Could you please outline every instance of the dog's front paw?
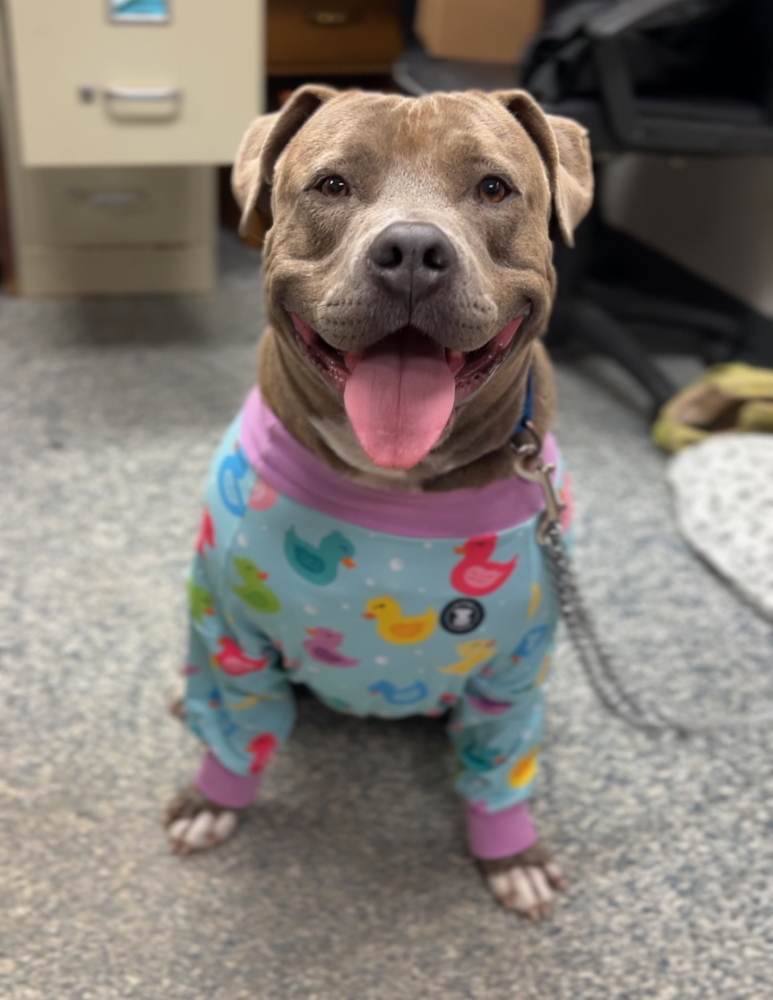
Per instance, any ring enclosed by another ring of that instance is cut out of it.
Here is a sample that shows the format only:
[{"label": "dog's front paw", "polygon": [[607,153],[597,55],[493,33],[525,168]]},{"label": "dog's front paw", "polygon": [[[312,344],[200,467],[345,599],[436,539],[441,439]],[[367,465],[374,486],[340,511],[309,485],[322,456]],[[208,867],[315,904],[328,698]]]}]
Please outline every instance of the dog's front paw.
[{"label": "dog's front paw", "polygon": [[182,790],[172,801],[168,807],[164,819],[169,846],[172,852],[183,856],[198,851],[209,850],[221,844],[233,834],[238,824],[240,815],[239,811],[216,805],[200,792],[195,786],[191,785]]},{"label": "dog's front paw", "polygon": [[507,909],[512,909],[534,921],[541,921],[550,915],[555,890],[562,891],[566,888],[566,881],[559,866],[552,862],[547,850],[538,843],[522,852],[502,859],[478,860],[489,888],[498,901]]}]

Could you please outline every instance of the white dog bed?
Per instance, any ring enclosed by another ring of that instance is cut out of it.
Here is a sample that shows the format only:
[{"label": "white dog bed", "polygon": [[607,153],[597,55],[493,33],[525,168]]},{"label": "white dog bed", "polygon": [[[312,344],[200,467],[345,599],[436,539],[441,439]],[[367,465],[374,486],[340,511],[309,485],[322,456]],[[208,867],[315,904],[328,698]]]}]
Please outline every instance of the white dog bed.
[{"label": "white dog bed", "polygon": [[702,556],[766,617],[773,620],[773,434],[729,434],[714,437],[684,450],[671,460],[668,475],[675,492],[678,518],[681,530],[688,541]]}]

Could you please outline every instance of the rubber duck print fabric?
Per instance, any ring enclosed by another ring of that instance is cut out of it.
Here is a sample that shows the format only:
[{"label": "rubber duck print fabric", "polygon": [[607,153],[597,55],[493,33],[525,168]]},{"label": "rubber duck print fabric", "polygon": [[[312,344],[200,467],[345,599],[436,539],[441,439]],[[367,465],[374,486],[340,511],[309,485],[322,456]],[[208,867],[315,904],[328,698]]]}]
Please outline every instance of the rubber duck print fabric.
[{"label": "rubber duck print fabric", "polygon": [[311,544],[299,538],[293,525],[285,534],[285,553],[289,562],[298,573],[307,580],[320,586],[331,583],[337,576],[339,564],[355,569],[356,564],[353,560],[354,546],[340,531],[334,530],[324,537],[317,546]]},{"label": "rubber duck print fabric", "polygon": [[424,539],[371,530],[300,504],[261,479],[238,444],[238,422],[224,440],[214,461],[189,584],[191,622],[186,703],[189,723],[227,768],[238,774],[252,774],[290,734],[295,717],[293,683],[303,683],[330,707],[361,716],[449,715],[449,732],[461,763],[456,785],[466,798],[500,810],[530,795],[542,736],[542,681],[546,675],[558,612],[546,562],[536,538],[537,515],[506,530],[466,537]]},{"label": "rubber duck print fabric", "polygon": [[506,563],[496,562],[491,559],[498,542],[497,535],[492,534],[470,539],[461,546],[454,549],[455,553],[463,555],[463,560],[456,565],[451,574],[451,585],[463,594],[476,597],[490,594],[502,587],[516,568],[518,560],[517,556]]}]

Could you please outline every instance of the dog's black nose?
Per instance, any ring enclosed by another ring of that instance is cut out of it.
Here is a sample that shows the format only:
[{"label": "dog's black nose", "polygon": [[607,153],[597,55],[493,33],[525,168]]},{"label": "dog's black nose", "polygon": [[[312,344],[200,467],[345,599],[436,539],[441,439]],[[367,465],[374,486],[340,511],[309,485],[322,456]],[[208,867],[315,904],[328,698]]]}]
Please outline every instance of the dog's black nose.
[{"label": "dog's black nose", "polygon": [[397,222],[390,225],[377,236],[369,249],[369,263],[378,281],[394,294],[408,298],[411,306],[416,304],[445,285],[453,275],[457,266],[457,254],[451,242],[439,228],[431,224],[423,223]]}]

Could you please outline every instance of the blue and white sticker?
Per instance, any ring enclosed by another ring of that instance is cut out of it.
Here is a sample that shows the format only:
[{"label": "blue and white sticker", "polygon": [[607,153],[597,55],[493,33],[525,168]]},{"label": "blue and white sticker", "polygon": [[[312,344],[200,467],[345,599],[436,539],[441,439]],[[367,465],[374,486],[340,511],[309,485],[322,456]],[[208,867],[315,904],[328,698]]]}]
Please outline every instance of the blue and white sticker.
[{"label": "blue and white sticker", "polygon": [[134,23],[141,22],[164,23],[169,22],[171,14],[170,9],[172,0],[108,0],[109,17],[112,22],[119,23]]}]

